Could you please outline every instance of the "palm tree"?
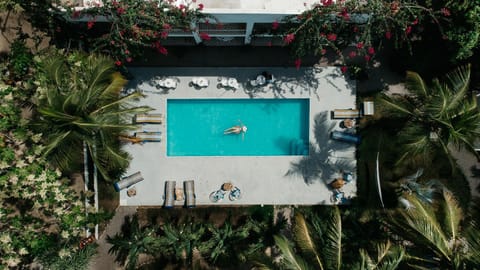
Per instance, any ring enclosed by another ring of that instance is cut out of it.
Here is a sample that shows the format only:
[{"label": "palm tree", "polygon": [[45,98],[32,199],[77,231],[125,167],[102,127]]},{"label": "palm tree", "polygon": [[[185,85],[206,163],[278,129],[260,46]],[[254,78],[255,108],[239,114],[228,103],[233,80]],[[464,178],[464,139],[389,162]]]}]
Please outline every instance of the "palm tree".
[{"label": "palm tree", "polygon": [[134,128],[131,123],[132,114],[149,111],[148,106],[134,107],[128,103],[142,96],[138,93],[120,97],[120,92],[127,82],[120,73],[116,71],[112,60],[104,56],[98,55],[86,55],[77,52],[67,56],[57,54],[51,55],[43,61],[43,72],[41,76],[41,88],[45,92],[40,92],[38,111],[40,116],[37,122],[46,136],[46,146],[45,153],[55,165],[66,171],[80,165],[82,160],[77,157],[85,150],[88,156],[92,158],[99,171],[105,179],[111,179],[117,176],[128,166],[129,159],[128,154],[119,148],[118,135],[128,129]]},{"label": "palm tree", "polygon": [[109,253],[116,255],[116,260],[125,265],[127,269],[135,269],[140,254],[146,254],[156,256],[158,256],[158,253],[162,248],[161,244],[157,237],[156,228],[152,227],[141,227],[139,226],[137,214],[132,217],[126,217],[125,222],[123,225],[121,233],[119,233],[112,237],[107,236],[107,242],[113,246],[109,249]]},{"label": "palm tree", "polygon": [[470,77],[470,65],[458,68],[447,74],[445,82],[434,79],[431,85],[427,85],[420,75],[414,72],[407,72],[406,86],[410,93],[406,95],[397,95],[391,96],[381,95],[379,101],[381,106],[377,106],[381,115],[392,120],[401,125],[398,136],[404,150],[399,160],[400,163],[407,158],[411,159],[420,158],[427,162],[438,152],[446,154],[453,166],[453,162],[448,146],[464,147],[474,153],[473,143],[480,134],[480,114],[475,96],[468,96]]},{"label": "palm tree", "polygon": [[[478,240],[480,236],[480,232],[474,223],[463,220],[463,213],[456,200],[448,190],[444,189],[441,191],[442,199],[437,201],[437,206],[424,201],[414,195],[403,194],[412,206],[408,209],[398,209],[386,222],[388,227],[401,238],[409,241],[414,244],[411,253],[413,258],[417,258],[419,267],[424,266],[426,262],[428,267],[440,267],[440,269],[470,269],[480,261],[480,243]],[[417,250],[421,250],[422,254],[415,254]]]},{"label": "palm tree", "polygon": [[303,215],[296,213],[293,231],[294,245],[284,236],[275,236],[275,242],[280,251],[280,255],[281,259],[279,264],[273,266],[266,263],[262,264],[257,264],[257,269],[290,269],[297,270],[318,269],[322,270],[339,269],[346,269],[391,270],[396,269],[405,258],[403,249],[388,242],[377,244],[375,251],[377,256],[373,259],[366,250],[360,248],[360,260],[352,262],[343,262],[342,249],[344,249],[343,240],[342,223],[339,209],[336,206],[330,213],[328,219],[321,219],[315,215],[310,215],[307,221]]}]

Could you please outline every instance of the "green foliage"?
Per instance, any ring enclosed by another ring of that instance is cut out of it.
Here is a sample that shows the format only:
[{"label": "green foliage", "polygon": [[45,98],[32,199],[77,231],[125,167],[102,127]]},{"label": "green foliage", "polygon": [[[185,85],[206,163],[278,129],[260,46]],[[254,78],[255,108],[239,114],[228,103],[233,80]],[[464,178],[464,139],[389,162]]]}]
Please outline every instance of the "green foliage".
[{"label": "green foliage", "polygon": [[34,63],[32,54],[26,45],[26,40],[27,36],[21,32],[19,35],[10,46],[10,52],[9,56],[10,62],[9,61],[10,72],[14,73],[9,75],[13,78],[20,79],[24,78],[27,73],[28,73],[30,68]]},{"label": "green foliage", "polygon": [[40,257],[40,261],[45,268],[51,270],[67,270],[88,269],[89,263],[92,258],[96,253],[96,245],[88,245],[81,250],[73,252],[70,251],[66,248],[62,249],[58,254],[53,254],[49,256],[45,257]]}]

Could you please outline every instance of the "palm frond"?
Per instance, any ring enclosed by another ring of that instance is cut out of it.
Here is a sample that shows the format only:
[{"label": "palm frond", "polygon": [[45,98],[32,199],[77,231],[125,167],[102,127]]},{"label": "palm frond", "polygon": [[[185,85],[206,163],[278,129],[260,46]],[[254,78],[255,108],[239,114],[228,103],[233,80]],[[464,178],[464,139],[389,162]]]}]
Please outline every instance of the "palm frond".
[{"label": "palm frond", "polygon": [[429,91],[427,85],[418,73],[410,71],[407,71],[406,81],[405,84],[408,90],[415,95],[420,99],[423,99],[429,95]]},{"label": "palm frond", "polygon": [[298,270],[307,270],[311,269],[309,265],[300,257],[295,254],[287,239],[283,236],[281,236],[275,235],[274,238],[275,242],[281,253],[282,257],[282,262],[285,268],[285,269]]},{"label": "palm frond", "polygon": [[329,219],[327,229],[325,233],[326,238],[325,241],[325,247],[323,250],[323,257],[327,266],[327,269],[341,269],[342,265],[342,223],[340,213],[338,207],[334,207]]},{"label": "palm frond", "polygon": [[443,209],[443,216],[445,223],[445,232],[448,233],[451,241],[455,241],[459,234],[458,229],[459,231],[459,224],[463,217],[462,209],[459,207],[458,203],[451,192],[446,189],[443,189],[443,199],[442,203]]},{"label": "palm frond", "polygon": [[470,68],[470,64],[463,66],[459,67],[446,75],[447,80],[448,84],[448,89],[450,89],[452,98],[449,99],[449,103],[448,108],[450,110],[456,107],[463,102],[467,93],[469,88],[470,76],[471,75]]},{"label": "palm frond", "polygon": [[396,96],[392,97],[382,94],[378,98],[380,112],[384,117],[399,118],[409,118],[415,116],[414,112],[415,106],[402,96]]},{"label": "palm frond", "polygon": [[294,236],[297,244],[303,252],[309,255],[314,257],[320,269],[324,269],[320,256],[317,251],[317,248],[314,241],[310,235],[310,231],[303,215],[299,213],[295,213],[295,223],[293,229]]}]

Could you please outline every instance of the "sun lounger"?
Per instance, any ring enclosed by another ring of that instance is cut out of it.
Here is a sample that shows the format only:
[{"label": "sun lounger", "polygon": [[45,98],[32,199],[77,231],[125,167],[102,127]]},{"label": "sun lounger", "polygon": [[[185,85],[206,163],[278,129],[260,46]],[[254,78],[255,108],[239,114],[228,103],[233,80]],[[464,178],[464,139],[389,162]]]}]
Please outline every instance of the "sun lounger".
[{"label": "sun lounger", "polygon": [[360,137],[357,135],[350,133],[346,132],[334,131],[331,134],[331,138],[335,140],[346,142],[353,143],[357,144],[360,143]]},{"label": "sun lounger", "polygon": [[164,203],[164,207],[167,208],[172,208],[174,205],[174,201],[175,199],[174,194],[176,182],[174,181],[165,181],[165,188]]},{"label": "sun lounger", "polygon": [[184,181],[184,187],[186,199],[185,205],[187,208],[191,208],[195,207],[196,203],[196,197],[194,187],[194,180],[187,180],[189,181]]},{"label": "sun lounger", "polygon": [[360,111],[355,109],[336,109],[332,111],[331,118],[334,119],[344,119],[359,118],[360,116]]},{"label": "sun lounger", "polygon": [[164,120],[164,118],[162,114],[136,114],[134,120],[135,124],[162,124]]},{"label": "sun lounger", "polygon": [[161,133],[162,132],[136,132],[134,135],[134,137],[140,140],[142,141],[140,142],[160,142],[162,138]]},{"label": "sun lounger", "polygon": [[372,101],[364,101],[363,104],[363,115],[374,115],[374,102]]},{"label": "sun lounger", "polygon": [[124,177],[119,181],[114,183],[114,187],[117,192],[118,192],[123,189],[133,185],[145,179],[142,176],[140,171],[131,175]]}]

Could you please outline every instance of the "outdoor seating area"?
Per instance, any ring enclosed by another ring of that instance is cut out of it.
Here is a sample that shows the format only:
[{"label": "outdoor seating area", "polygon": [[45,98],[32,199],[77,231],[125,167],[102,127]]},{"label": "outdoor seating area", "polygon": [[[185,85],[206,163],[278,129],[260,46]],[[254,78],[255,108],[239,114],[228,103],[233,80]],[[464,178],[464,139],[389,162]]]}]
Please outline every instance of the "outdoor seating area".
[{"label": "outdoor seating area", "polygon": [[158,79],[156,82],[156,88],[159,89],[172,90],[176,88],[177,86],[178,81],[176,79],[172,78],[161,78],[163,79]]},{"label": "outdoor seating area", "polygon": [[198,89],[204,88],[209,86],[209,80],[207,78],[203,77],[193,77],[189,85],[192,86],[196,87]]},{"label": "outdoor seating area", "polygon": [[196,198],[194,186],[194,180],[188,180],[183,182],[183,187],[176,187],[176,181],[167,180],[169,181],[165,181],[165,185],[163,198],[165,203],[163,204],[164,208],[172,208],[180,204],[187,208],[192,208],[196,206]]},{"label": "outdoor seating area", "polygon": [[339,173],[338,177],[333,180],[333,181],[329,183],[329,185],[332,190],[331,203],[336,204],[345,203],[349,198],[346,197],[344,192],[343,189],[346,185],[354,181],[354,173],[350,172],[343,172],[343,171]]},{"label": "outdoor seating area", "polygon": [[217,88],[223,88],[227,90],[236,90],[239,88],[239,84],[236,78],[228,77],[219,77],[218,80]]},{"label": "outdoor seating area", "polygon": [[160,132],[135,132],[133,137],[139,140],[140,143],[151,142],[161,142],[162,138],[162,133]]},{"label": "outdoor seating area", "polygon": [[225,197],[226,193],[227,194],[230,201],[235,201],[240,199],[242,195],[241,191],[240,189],[229,182],[223,184],[219,190],[212,192],[209,196],[210,201],[216,203],[222,201]]},{"label": "outdoor seating area", "polygon": [[254,87],[259,86],[264,86],[268,84],[269,83],[273,83],[274,81],[274,75],[265,71],[260,74],[254,79],[249,81],[250,85]]}]

